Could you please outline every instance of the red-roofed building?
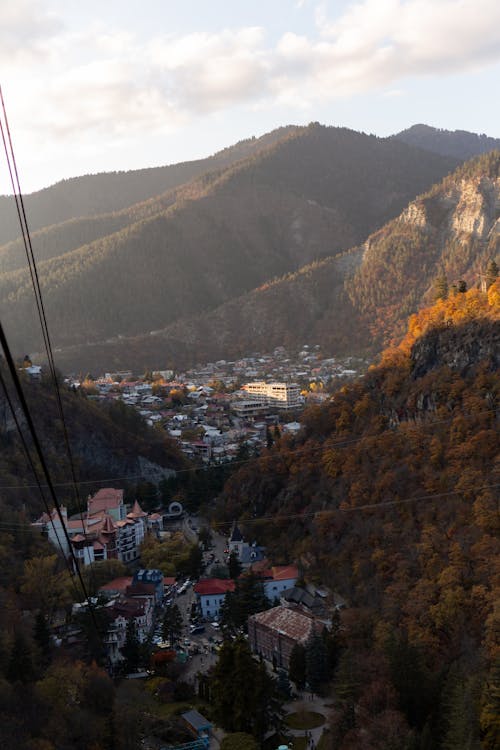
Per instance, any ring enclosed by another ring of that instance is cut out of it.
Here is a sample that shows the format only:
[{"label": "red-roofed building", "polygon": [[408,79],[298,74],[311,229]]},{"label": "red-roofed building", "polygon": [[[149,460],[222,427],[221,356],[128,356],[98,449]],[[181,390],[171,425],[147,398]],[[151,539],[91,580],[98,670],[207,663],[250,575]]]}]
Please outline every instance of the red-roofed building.
[{"label": "red-roofed building", "polygon": [[296,565],[289,565],[287,566],[274,566],[269,569],[259,573],[264,579],[264,591],[267,598],[272,602],[280,599],[281,594],[285,591],[294,587],[298,578],[298,570]]},{"label": "red-roofed building", "polygon": [[148,524],[148,516],[136,501],[131,512],[127,515],[126,508],[123,501],[123,490],[107,488],[98,491],[93,497],[88,496],[87,513],[68,519],[66,509],[61,507],[62,522],[55,510],[49,515],[45,514],[34,524],[47,532],[49,540],[56,546],[61,545],[66,555],[70,556],[70,549],[63,530],[63,523],[68,534],[74,555],[84,565],[107,559],[118,559],[126,563],[138,559],[140,545],[144,539]]},{"label": "red-roofed building", "polygon": [[219,579],[213,578],[211,579],[201,579],[194,587],[194,591],[197,596],[202,614],[205,619],[219,619],[220,608],[225,598],[226,592],[235,590],[235,584],[234,580],[228,579]]}]

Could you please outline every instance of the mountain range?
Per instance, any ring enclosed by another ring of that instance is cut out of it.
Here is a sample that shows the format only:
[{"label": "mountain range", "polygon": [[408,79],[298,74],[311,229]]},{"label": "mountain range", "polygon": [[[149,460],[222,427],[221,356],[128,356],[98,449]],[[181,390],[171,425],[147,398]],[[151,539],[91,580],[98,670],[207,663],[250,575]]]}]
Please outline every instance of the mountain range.
[{"label": "mountain range", "polygon": [[[413,129],[387,139],[312,123],[307,127],[288,127],[240,143],[205,160],[136,172],[95,175],[72,179],[27,197],[26,204],[57,364],[64,370],[127,367],[142,371],[147,367],[186,366],[195,362],[311,340],[334,352],[376,351],[400,330],[403,321],[423,300],[438,269],[473,283],[479,266],[498,250],[498,154],[461,167],[462,156],[437,154],[433,141],[443,142],[445,132],[427,128],[425,148],[405,142]],[[0,251],[0,315],[18,353],[39,351],[40,339],[34,316],[30,278],[24,266],[23,249],[8,221],[3,220]],[[486,139],[469,134],[466,148],[481,151]],[[7,209],[6,199],[0,200],[0,218]]]}]

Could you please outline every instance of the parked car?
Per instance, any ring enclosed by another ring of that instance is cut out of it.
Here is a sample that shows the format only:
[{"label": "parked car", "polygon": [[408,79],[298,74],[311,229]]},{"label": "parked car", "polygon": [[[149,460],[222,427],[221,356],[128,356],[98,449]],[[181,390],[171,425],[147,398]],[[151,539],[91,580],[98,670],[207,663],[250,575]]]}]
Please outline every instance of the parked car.
[{"label": "parked car", "polygon": [[205,631],[205,626],[203,625],[194,625],[190,627],[190,632],[192,635],[204,633]]},{"label": "parked car", "polygon": [[220,624],[216,621],[212,621],[214,622],[211,622],[211,626],[216,629],[218,629],[220,628]]}]

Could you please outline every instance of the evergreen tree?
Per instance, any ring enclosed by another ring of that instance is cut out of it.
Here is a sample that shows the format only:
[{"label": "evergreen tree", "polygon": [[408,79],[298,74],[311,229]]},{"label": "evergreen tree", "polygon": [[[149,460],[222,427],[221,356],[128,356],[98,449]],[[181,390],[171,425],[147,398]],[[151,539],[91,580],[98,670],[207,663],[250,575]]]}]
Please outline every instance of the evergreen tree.
[{"label": "evergreen tree", "polygon": [[164,640],[169,640],[171,644],[180,638],[183,628],[183,619],[179,608],[177,604],[173,604],[165,610],[162,627],[162,633]]},{"label": "evergreen tree", "polygon": [[251,572],[236,580],[235,591],[227,593],[220,611],[220,618],[221,624],[225,632],[231,634],[235,634],[241,630],[246,632],[248,617],[253,614],[268,609],[270,605],[265,595],[262,579]]},{"label": "evergreen tree", "polygon": [[25,683],[33,681],[36,676],[35,657],[32,644],[23,631],[16,629],[7,667],[7,679],[11,682],[19,681]]},{"label": "evergreen tree", "polygon": [[449,674],[444,688],[441,709],[444,715],[445,732],[441,744],[441,750],[480,750],[481,746],[479,736],[478,697],[471,679],[467,679],[456,669],[452,669]]},{"label": "evergreen tree", "polygon": [[131,617],[127,623],[125,644],[122,649],[122,654],[125,660],[125,667],[129,673],[137,669],[140,661],[140,643],[137,634],[136,626],[134,621]]},{"label": "evergreen tree", "polygon": [[279,694],[283,699],[288,700],[291,695],[291,687],[289,678],[285,670],[280,669],[278,670],[276,687]]},{"label": "evergreen tree", "polygon": [[305,647],[306,675],[307,682],[312,692],[320,692],[328,680],[328,663],[326,646],[322,635],[316,631],[312,630]]},{"label": "evergreen tree", "polygon": [[445,274],[440,274],[434,281],[434,300],[446,300],[448,296],[449,291],[447,278]]},{"label": "evergreen tree", "polygon": [[299,690],[304,688],[306,680],[306,658],[304,646],[297,642],[293,647],[290,655],[289,670],[289,677]]},{"label": "evergreen tree", "polygon": [[231,579],[236,580],[240,576],[243,569],[238,557],[237,553],[233,550],[229,556],[228,563],[229,575]]},{"label": "evergreen tree", "polygon": [[500,658],[497,659],[486,678],[481,699],[480,722],[482,748],[485,750],[497,750],[500,746]]},{"label": "evergreen tree", "polygon": [[486,273],[486,284],[488,289],[495,281],[498,277],[499,273],[499,269],[498,265],[494,259],[491,259],[487,266]]},{"label": "evergreen tree", "polygon": [[39,661],[41,666],[47,666],[50,660],[51,642],[50,630],[47,623],[46,617],[39,611],[36,616],[33,636],[39,650]]},{"label": "evergreen tree", "polygon": [[459,280],[457,288],[458,292],[459,293],[463,294],[464,293],[467,291],[467,284],[465,280],[461,279],[462,280]]},{"label": "evergreen tree", "polygon": [[256,662],[252,656],[247,642],[242,636],[233,641],[226,641],[221,649],[218,661],[213,670],[210,689],[214,720],[230,732],[245,732],[251,734],[261,742],[270,727],[277,724],[281,715],[281,704],[278,698],[274,681],[268,674],[264,664]]}]

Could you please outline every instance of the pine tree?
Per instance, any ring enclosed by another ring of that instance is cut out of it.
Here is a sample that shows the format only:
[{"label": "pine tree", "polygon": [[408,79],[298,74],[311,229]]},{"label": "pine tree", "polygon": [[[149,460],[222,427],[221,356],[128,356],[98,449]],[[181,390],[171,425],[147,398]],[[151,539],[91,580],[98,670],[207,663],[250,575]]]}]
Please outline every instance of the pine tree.
[{"label": "pine tree", "polygon": [[495,282],[498,277],[499,273],[499,269],[498,265],[494,259],[491,259],[487,266],[486,273],[486,283],[487,289]]},{"label": "pine tree", "polygon": [[173,604],[165,610],[162,627],[162,635],[165,640],[169,640],[172,645],[181,636],[183,628],[183,619],[181,613],[177,604]]},{"label": "pine tree", "polygon": [[434,281],[434,300],[446,300],[448,296],[449,288],[447,279],[445,274],[440,274]]},{"label": "pine tree", "polygon": [[306,681],[306,660],[305,649],[303,645],[297,642],[293,647],[290,655],[289,668],[289,679],[296,684],[297,689],[303,689]]},{"label": "pine tree", "polygon": [[232,550],[229,556],[228,563],[229,575],[231,579],[236,580],[241,574],[242,570],[242,566],[239,560],[237,553],[233,550]]},{"label": "pine tree", "polygon": [[328,659],[326,646],[321,634],[316,631],[312,630],[305,647],[306,677],[309,687],[312,692],[320,692],[328,679]]},{"label": "pine tree", "polygon": [[122,654],[125,660],[125,666],[128,671],[131,672],[137,669],[140,659],[140,643],[137,634],[136,626],[134,620],[130,619],[127,623],[126,634],[126,640],[124,645],[122,648]]}]

